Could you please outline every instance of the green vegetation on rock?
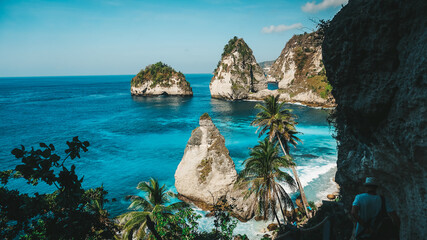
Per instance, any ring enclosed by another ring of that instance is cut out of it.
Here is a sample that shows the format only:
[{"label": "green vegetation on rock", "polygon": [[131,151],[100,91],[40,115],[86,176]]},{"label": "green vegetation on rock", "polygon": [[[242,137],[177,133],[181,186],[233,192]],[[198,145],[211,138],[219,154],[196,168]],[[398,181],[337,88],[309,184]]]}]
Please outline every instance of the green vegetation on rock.
[{"label": "green vegetation on rock", "polygon": [[211,120],[211,118],[208,113],[203,113],[200,118],[200,120],[207,120],[207,119]]},{"label": "green vegetation on rock", "polygon": [[329,94],[332,90],[332,86],[329,83],[327,79],[326,72],[325,68],[323,67],[321,71],[316,75],[307,77],[307,82],[308,84],[314,92],[318,93],[322,98],[327,99]]},{"label": "green vegetation on rock", "polygon": [[173,68],[168,65],[161,62],[157,62],[157,63],[149,65],[144,69],[139,72],[136,77],[133,78],[131,82],[131,86],[138,86],[146,82],[150,81],[152,82],[150,86],[152,88],[158,85],[165,87],[170,87],[170,81],[169,83],[170,78],[175,77],[178,79],[179,84],[190,86],[188,82],[187,82],[183,73],[175,71]]},{"label": "green vegetation on rock", "polygon": [[[221,59],[222,59],[230,54],[236,49],[240,55],[241,60],[245,60],[252,55],[252,51],[242,38],[237,38],[239,37],[235,36],[224,46],[223,54],[222,52]],[[221,63],[221,61],[219,61],[215,70],[215,74],[217,72],[219,67]],[[228,65],[224,66],[223,64],[223,68],[225,69],[229,66]]]},{"label": "green vegetation on rock", "polygon": [[308,57],[306,53],[305,52],[302,47],[297,47],[294,51],[295,55],[294,56],[294,61],[296,65],[298,70],[301,71],[302,71],[307,61]]},{"label": "green vegetation on rock", "polygon": [[213,159],[209,158],[210,159],[203,159],[198,167],[200,170],[200,174],[199,179],[200,183],[204,183],[206,180],[206,178],[212,170],[212,167]]}]

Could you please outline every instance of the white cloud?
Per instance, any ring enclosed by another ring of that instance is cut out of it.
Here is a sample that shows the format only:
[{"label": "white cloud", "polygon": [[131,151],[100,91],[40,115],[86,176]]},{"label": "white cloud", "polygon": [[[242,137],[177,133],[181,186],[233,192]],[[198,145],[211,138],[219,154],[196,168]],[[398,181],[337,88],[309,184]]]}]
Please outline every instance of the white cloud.
[{"label": "white cloud", "polygon": [[275,26],[273,25],[266,27],[265,26],[262,30],[263,33],[273,33],[286,31],[294,29],[302,28],[304,26],[300,23],[296,23],[288,26],[286,25],[279,25]]},{"label": "white cloud", "polygon": [[324,10],[328,8],[335,7],[342,5],[344,5],[348,3],[348,0],[321,0],[323,1],[317,4],[316,5],[316,1],[311,2],[307,2],[304,6],[301,7],[302,11],[307,12],[314,13],[319,11]]}]

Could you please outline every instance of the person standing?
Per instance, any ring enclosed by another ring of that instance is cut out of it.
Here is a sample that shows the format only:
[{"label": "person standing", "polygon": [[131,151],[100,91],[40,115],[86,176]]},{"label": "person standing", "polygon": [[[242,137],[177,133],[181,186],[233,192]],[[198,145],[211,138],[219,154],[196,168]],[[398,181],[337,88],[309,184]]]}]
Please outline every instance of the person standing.
[{"label": "person standing", "polygon": [[[359,194],[355,197],[353,204],[351,213],[357,224],[356,227],[355,236],[357,240],[368,239],[377,239],[375,240],[385,239],[389,240],[394,239],[398,239],[398,230],[400,223],[395,211],[390,206],[383,197],[377,194],[378,183],[374,177],[367,177],[364,185],[365,189],[365,193]],[[391,224],[395,225],[394,232],[392,228],[385,232],[381,232],[384,227],[390,228]],[[389,217],[391,218],[392,223],[388,222],[384,219],[387,211]],[[383,202],[385,206],[383,207]],[[381,213],[381,211],[385,212]]]}]

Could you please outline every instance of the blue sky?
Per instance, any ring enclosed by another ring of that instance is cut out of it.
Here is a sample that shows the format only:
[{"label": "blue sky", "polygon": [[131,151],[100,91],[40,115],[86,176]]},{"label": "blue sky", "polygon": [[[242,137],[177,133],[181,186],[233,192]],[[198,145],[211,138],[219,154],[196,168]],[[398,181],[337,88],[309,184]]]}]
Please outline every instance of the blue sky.
[{"label": "blue sky", "polygon": [[185,73],[211,73],[220,59],[223,47],[233,36],[242,37],[253,51],[258,62],[276,59],[286,43],[293,35],[312,31],[316,25],[309,19],[331,19],[348,0],[265,0],[261,1],[243,0],[158,1],[150,0],[76,0],[72,1],[34,0],[0,0],[0,77],[15,76],[105,75],[134,74],[149,64],[162,61]]}]

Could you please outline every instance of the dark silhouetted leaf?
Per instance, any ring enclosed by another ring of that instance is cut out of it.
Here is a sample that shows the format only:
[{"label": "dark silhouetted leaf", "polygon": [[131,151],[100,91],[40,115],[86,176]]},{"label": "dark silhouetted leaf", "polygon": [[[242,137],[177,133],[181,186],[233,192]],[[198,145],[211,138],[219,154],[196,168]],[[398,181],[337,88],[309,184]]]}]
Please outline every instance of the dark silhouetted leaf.
[{"label": "dark silhouetted leaf", "polygon": [[22,158],[24,154],[24,151],[20,149],[16,148],[14,149],[10,152],[14,155],[15,155],[16,158]]}]

